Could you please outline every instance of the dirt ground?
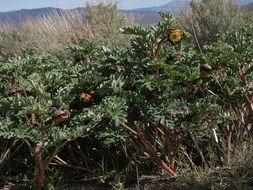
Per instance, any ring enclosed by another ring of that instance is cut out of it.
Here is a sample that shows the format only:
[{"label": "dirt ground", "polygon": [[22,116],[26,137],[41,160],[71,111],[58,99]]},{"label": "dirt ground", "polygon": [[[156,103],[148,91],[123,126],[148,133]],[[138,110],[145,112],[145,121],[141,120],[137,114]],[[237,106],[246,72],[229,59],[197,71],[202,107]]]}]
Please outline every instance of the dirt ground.
[{"label": "dirt ground", "polygon": [[[139,183],[137,184],[132,185],[132,187],[129,187],[125,189],[127,190],[160,190],[177,189],[176,186],[175,180],[162,178],[159,176],[143,176],[139,178]],[[97,182],[97,183],[93,181],[94,182],[87,182],[72,184],[67,187],[66,190],[115,190],[116,188],[109,184],[104,184]],[[27,190],[31,188],[31,187],[26,186],[24,182],[17,181],[16,183],[8,181],[2,179],[1,181],[0,179],[0,190]]]},{"label": "dirt ground", "polygon": [[[243,189],[244,190],[253,190],[253,177],[248,178],[248,177],[243,180],[239,179],[238,180],[234,179],[228,170],[223,169],[219,169],[219,170],[213,173],[212,177],[207,181],[201,181],[195,180],[189,176],[185,178],[185,181],[181,181],[174,178],[169,178],[158,176],[141,176],[138,183],[129,186],[124,190],[229,190],[234,189],[239,190]],[[102,183],[98,181],[94,180],[90,181],[84,180],[85,181],[80,181],[76,183],[72,183],[62,190],[118,190],[119,188],[114,187],[111,183]],[[17,180],[16,181],[4,180],[0,178],[0,190],[31,190],[31,186],[27,186],[27,183]],[[246,173],[243,174],[246,175]]]}]

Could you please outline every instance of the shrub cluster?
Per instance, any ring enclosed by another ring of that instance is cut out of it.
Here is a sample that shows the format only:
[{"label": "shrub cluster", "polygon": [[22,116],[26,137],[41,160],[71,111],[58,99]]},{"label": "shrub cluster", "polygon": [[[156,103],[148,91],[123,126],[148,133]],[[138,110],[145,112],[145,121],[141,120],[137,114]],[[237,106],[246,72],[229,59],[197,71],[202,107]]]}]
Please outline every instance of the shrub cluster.
[{"label": "shrub cluster", "polygon": [[[133,35],[130,48],[122,48],[106,49],[94,43],[89,43],[84,46],[68,46],[67,50],[70,57],[62,62],[52,55],[37,53],[35,49],[28,48],[22,58],[14,58],[0,66],[0,136],[3,146],[1,151],[6,161],[0,162],[2,170],[8,173],[8,160],[18,157],[26,170],[35,162],[34,183],[37,189],[41,189],[47,171],[53,164],[85,171],[87,175],[96,173],[98,169],[104,176],[110,171],[127,173],[139,167],[143,172],[147,168],[162,171],[174,177],[181,173],[179,169],[189,164],[188,160],[182,160],[183,166],[178,163],[184,154],[191,162],[192,166],[213,165],[220,166],[224,165],[232,159],[234,147],[232,142],[247,141],[252,137],[253,96],[252,92],[253,26],[241,27],[227,33],[225,42],[217,42],[205,47],[202,53],[197,52],[188,44],[183,41],[187,37],[187,33],[180,29],[169,14],[159,13],[164,21],[149,29],[138,26],[122,28],[122,32],[126,35]],[[26,174],[30,176],[34,173],[30,169]]]}]

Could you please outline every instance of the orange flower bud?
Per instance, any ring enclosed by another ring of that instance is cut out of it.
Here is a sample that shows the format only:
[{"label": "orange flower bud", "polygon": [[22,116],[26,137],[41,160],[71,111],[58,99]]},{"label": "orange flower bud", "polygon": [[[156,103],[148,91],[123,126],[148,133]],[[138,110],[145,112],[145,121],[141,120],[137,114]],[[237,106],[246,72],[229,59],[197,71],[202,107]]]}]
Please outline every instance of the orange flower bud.
[{"label": "orange flower bud", "polygon": [[92,98],[92,94],[88,93],[82,93],[80,96],[80,100],[86,102],[87,102],[91,101],[93,97]]},{"label": "orange flower bud", "polygon": [[53,114],[53,121],[57,123],[65,121],[69,119],[70,117],[70,112],[67,110],[62,111],[64,110],[56,110]]}]

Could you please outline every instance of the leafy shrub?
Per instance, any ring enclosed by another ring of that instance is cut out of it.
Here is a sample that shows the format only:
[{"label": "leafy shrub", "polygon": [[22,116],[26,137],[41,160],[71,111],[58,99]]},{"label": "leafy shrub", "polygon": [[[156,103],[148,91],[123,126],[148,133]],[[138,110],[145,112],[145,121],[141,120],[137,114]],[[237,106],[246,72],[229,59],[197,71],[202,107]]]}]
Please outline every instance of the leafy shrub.
[{"label": "leafy shrub", "polygon": [[[251,75],[253,54],[252,47],[252,25],[245,28],[239,28],[226,34],[226,42],[218,42],[205,47],[202,54],[192,49],[190,45],[183,42],[187,34],[179,28],[170,14],[160,13],[164,21],[151,28],[145,28],[138,26],[121,28],[123,33],[134,36],[131,41],[131,47],[125,48],[106,49],[94,43],[90,43],[83,47],[69,46],[68,50],[71,55],[69,60],[61,61],[49,54],[39,54],[29,48],[23,58],[16,58],[0,66],[1,81],[0,86],[0,138],[23,142],[36,160],[36,169],[35,184],[41,189],[44,176],[51,163],[56,160],[63,166],[77,168],[95,173],[99,169],[108,179],[113,170],[128,171],[128,167],[147,167],[153,163],[172,176],[178,176],[177,161],[184,148],[184,153],[193,157],[191,162],[198,166],[211,164],[213,152],[217,151],[215,165],[224,164],[231,159],[232,143],[240,140],[245,141],[252,132],[251,126],[252,122],[252,79]],[[200,145],[198,139],[208,139],[206,144]],[[211,152],[206,148],[211,146]],[[67,159],[68,163],[60,158]]]},{"label": "leafy shrub", "polygon": [[177,19],[181,26],[187,31],[191,33],[194,39],[194,43],[200,47],[197,48],[203,48],[203,46],[211,43],[215,42],[223,36],[226,32],[235,27],[240,23],[241,18],[240,13],[240,9],[236,2],[232,0],[206,0],[196,1],[192,0],[190,6],[191,4],[191,12],[181,13]]}]

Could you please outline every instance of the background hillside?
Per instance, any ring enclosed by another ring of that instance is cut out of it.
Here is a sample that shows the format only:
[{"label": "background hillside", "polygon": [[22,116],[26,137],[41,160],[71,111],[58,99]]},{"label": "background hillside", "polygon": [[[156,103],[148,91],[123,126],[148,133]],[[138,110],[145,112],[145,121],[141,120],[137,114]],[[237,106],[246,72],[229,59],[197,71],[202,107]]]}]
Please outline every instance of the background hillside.
[{"label": "background hillside", "polygon": [[[166,11],[171,13],[175,15],[179,13],[183,10],[186,11],[190,9],[189,2],[190,4],[190,0],[175,0],[161,6],[153,7],[149,7],[130,10],[121,10],[122,14],[133,19],[135,23],[142,25],[152,25],[161,20],[157,13],[159,11]],[[83,14],[85,13],[85,8],[78,8],[66,10],[61,8],[45,7],[47,8],[31,9],[25,9],[14,11],[4,12],[0,12],[0,23],[10,22],[16,24],[20,23],[25,20],[30,19],[36,19],[49,16],[54,15],[60,16],[67,13],[75,13],[77,12]],[[247,11],[253,11],[253,0],[237,0],[238,4],[242,6]]]},{"label": "background hillside", "polygon": [[242,9],[246,12],[252,12],[253,10],[253,3],[251,3],[247,5],[242,7]]},{"label": "background hillside", "polygon": [[[35,20],[40,18],[47,17],[53,15],[62,16],[65,14],[69,14],[76,13],[81,14],[81,15],[85,13],[85,8],[78,8],[66,10],[65,9],[49,7],[45,7],[47,8],[31,9],[24,9],[15,11],[5,12],[0,12],[0,24],[8,22],[17,25],[23,21],[28,20]],[[150,25],[158,22],[160,19],[159,15],[154,11],[148,11],[141,10],[143,11],[133,10],[129,10],[131,11],[125,10],[121,10],[121,13],[126,16],[129,17],[133,18],[137,24],[144,25]]]}]

